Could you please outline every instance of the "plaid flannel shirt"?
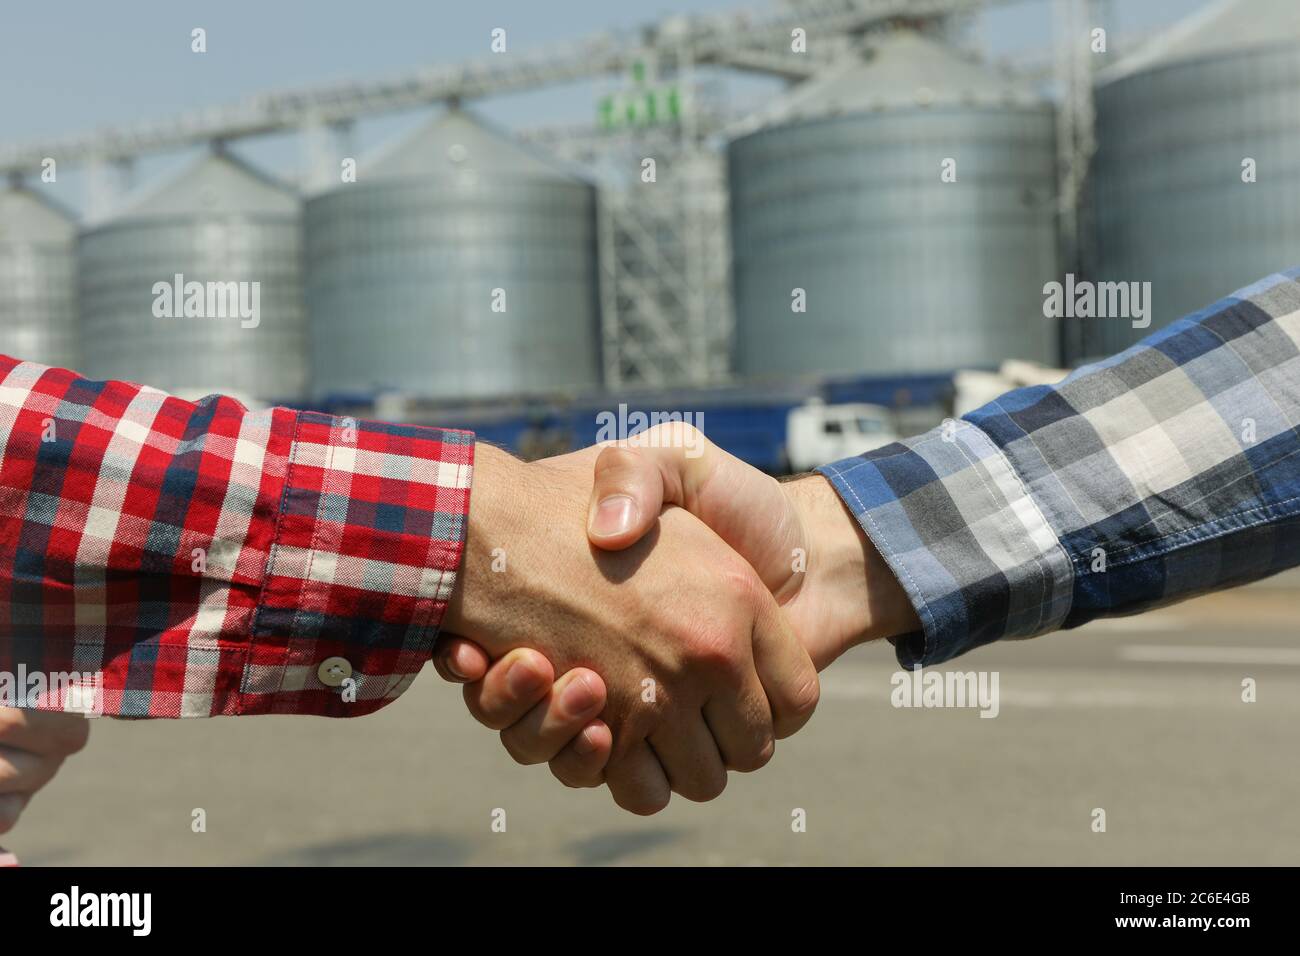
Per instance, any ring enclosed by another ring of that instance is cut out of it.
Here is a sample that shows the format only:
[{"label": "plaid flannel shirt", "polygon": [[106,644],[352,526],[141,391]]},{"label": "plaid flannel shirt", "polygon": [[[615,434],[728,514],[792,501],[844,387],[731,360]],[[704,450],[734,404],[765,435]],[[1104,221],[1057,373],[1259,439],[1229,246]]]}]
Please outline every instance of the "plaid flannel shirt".
[{"label": "plaid flannel shirt", "polygon": [[[120,717],[194,717],[272,712],[348,716],[370,713],[401,694],[428,658],[463,552],[473,455],[472,434],[425,427],[371,423],[279,408],[251,413],[232,399],[214,396],[193,404],[137,384],[85,380],[73,373],[0,356],[0,674],[43,674],[51,690],[55,674],[96,674],[97,710]],[[35,706],[62,710],[69,702],[51,692]]]},{"label": "plaid flannel shirt", "polygon": [[916,609],[924,630],[894,641],[902,666],[932,665],[1001,638],[1027,638],[1106,615],[1130,614],[1208,591],[1239,585],[1300,563],[1300,274],[1273,275],[1159,331],[1114,358],[1078,370],[1056,385],[1021,388],[926,434],[821,468],[897,576]]}]

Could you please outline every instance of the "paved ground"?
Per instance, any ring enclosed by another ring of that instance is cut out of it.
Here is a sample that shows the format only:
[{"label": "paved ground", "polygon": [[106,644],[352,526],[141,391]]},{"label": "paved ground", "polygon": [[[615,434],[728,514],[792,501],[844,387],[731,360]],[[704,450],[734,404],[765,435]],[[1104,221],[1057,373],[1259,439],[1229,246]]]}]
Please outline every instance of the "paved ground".
[{"label": "paved ground", "polygon": [[[541,768],[520,768],[462,710],[458,693],[428,671],[404,697],[378,715],[349,722],[280,717],[184,722],[97,723],[90,746],[41,797],[6,842],[30,864],[820,864],[1300,864],[1300,590],[1294,577],[1282,585],[1230,592],[1138,618],[975,652],[948,669],[998,671],[1002,706],[996,719],[981,719],[975,710],[895,709],[889,702],[894,661],[887,646],[860,647],[825,674],[823,703],[812,723],[759,774],[734,777],[725,795],[708,806],[679,801],[654,818],[625,815],[603,793],[565,791]],[[1257,680],[1258,702],[1241,702],[1241,681]],[[206,810],[207,833],[191,833],[191,813]],[[1106,833],[1091,832],[1093,808],[1106,811]],[[791,832],[793,809],[806,811],[807,832]],[[491,832],[494,809],[506,811],[506,833]]]}]

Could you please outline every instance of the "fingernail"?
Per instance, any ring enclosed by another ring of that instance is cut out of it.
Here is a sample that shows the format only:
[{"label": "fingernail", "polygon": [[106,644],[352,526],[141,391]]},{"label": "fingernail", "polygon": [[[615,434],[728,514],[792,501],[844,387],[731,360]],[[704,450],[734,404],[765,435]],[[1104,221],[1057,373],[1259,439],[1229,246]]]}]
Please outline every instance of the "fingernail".
[{"label": "fingernail", "polygon": [[445,665],[450,673],[456,678],[463,681],[468,681],[468,674],[458,665],[457,660],[458,652],[453,652],[444,658]]},{"label": "fingernail", "polygon": [[584,713],[593,708],[598,700],[587,675],[583,674],[570,681],[563,691],[562,698],[564,709],[569,715],[576,715]]},{"label": "fingernail", "polygon": [[599,502],[592,526],[593,533],[599,536],[611,536],[624,533],[631,527],[636,508],[635,503],[630,496],[622,494],[607,496]]},{"label": "fingernail", "polygon": [[543,682],[543,677],[524,660],[518,660],[512,663],[506,677],[508,688],[511,694],[518,698],[527,697],[537,690]]},{"label": "fingernail", "polygon": [[575,751],[581,755],[589,755],[595,752],[597,748],[593,733],[590,728],[585,728],[574,741]]}]

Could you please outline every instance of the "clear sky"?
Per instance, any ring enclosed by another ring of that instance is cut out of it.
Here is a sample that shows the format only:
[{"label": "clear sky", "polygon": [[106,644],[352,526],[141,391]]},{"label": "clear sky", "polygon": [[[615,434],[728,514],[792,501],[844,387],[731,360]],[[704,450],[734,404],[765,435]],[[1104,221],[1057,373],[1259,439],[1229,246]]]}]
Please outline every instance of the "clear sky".
[{"label": "clear sky", "polygon": [[[451,63],[487,54],[491,29],[505,27],[512,51],[524,52],[604,30],[627,30],[671,13],[774,9],[774,0],[454,0],[70,0],[59,2],[9,2],[0,7],[0,142],[27,141],[178,114],[239,99],[263,91],[382,76],[422,65]],[[972,27],[972,38],[990,54],[1043,62],[1051,45],[1051,0],[1025,0],[1001,5],[980,17]],[[595,91],[590,83],[485,101],[476,108],[499,123],[515,127],[590,121],[595,115]],[[1204,5],[1208,0],[1110,0],[1112,35],[1145,35]],[[274,167],[297,162],[294,144],[270,139],[239,147],[252,160]],[[363,148],[382,141],[420,119],[410,115],[362,124],[357,135]],[[187,157],[159,157],[141,168],[140,178],[154,177]],[[208,53],[199,56],[190,51],[190,30],[198,25],[208,30]],[[732,94],[739,101],[762,94],[763,85],[735,84]],[[71,178],[62,200],[78,205],[76,176]]]}]

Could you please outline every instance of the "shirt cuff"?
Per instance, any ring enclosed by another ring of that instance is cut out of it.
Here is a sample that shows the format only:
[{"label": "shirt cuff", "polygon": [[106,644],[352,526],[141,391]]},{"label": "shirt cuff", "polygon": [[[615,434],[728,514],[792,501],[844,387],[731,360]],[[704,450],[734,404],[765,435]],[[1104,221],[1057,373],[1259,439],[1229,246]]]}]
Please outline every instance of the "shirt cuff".
[{"label": "shirt cuff", "polygon": [[375,711],[404,692],[429,657],[445,608],[453,590],[464,546],[473,464],[474,434],[421,426],[378,423],[306,412],[297,417],[275,534],[240,689],[240,713],[283,713],[355,716]]},{"label": "shirt cuff", "polygon": [[900,636],[894,641],[899,665],[908,668],[941,663],[978,646],[1005,638],[1026,638],[1060,627],[1070,608],[1074,574],[1070,559],[1014,467],[988,435],[969,422],[949,420],[931,432],[817,469],[828,478],[903,586],[922,623],[922,632]]}]

